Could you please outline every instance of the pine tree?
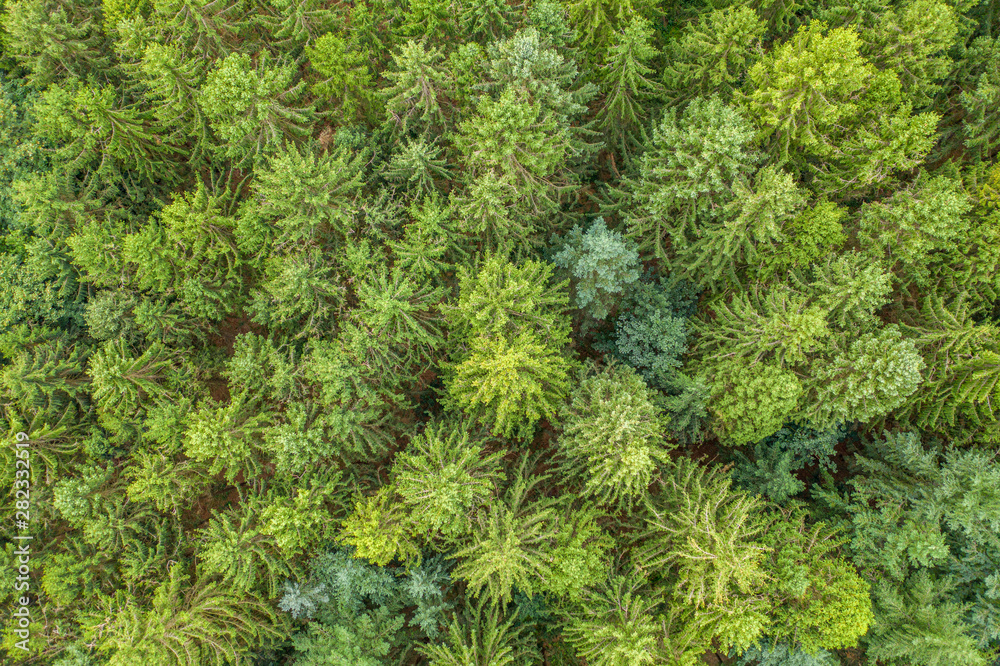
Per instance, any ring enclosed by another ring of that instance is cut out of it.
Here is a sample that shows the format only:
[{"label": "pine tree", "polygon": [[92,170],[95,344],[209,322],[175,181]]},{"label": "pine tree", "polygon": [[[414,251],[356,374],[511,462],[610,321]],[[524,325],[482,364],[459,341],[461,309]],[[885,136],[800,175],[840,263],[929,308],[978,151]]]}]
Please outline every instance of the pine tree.
[{"label": "pine tree", "polygon": [[219,152],[223,157],[234,160],[234,165],[244,167],[257,160],[264,152],[275,149],[288,139],[299,139],[308,134],[308,127],[313,118],[313,107],[299,102],[305,87],[304,82],[292,83],[296,77],[296,70],[288,65],[273,65],[268,58],[261,58],[255,68],[248,54],[234,53],[227,56],[209,72],[198,96],[198,103],[209,120],[210,126],[220,141]]},{"label": "pine tree", "polygon": [[865,635],[873,619],[869,585],[857,575],[853,566],[842,559],[833,559],[840,542],[835,531],[822,523],[806,525],[806,511],[800,508],[793,508],[776,515],[766,531],[762,541],[771,549],[769,572],[774,576],[769,595],[774,608],[771,638],[777,642],[787,641],[809,653],[824,649],[835,649],[856,646],[859,638]]},{"label": "pine tree", "polygon": [[752,187],[747,183],[738,182],[733,188],[734,200],[724,206],[721,224],[705,225],[700,238],[688,245],[684,244],[677,248],[675,262],[685,276],[699,286],[718,293],[727,285],[738,284],[745,269],[762,265],[786,238],[784,230],[805,205],[807,198],[805,193],[798,187],[792,174],[778,170],[769,165],[758,171]]},{"label": "pine tree", "polygon": [[399,152],[392,156],[384,174],[390,181],[403,182],[406,187],[417,189],[425,195],[434,195],[441,183],[450,181],[453,177],[448,168],[448,162],[442,156],[442,149],[433,142],[429,143],[422,139],[418,139],[407,142]]},{"label": "pine tree", "polygon": [[115,103],[116,91],[113,87],[86,86],[75,90],[54,85],[46,89],[36,109],[42,119],[36,128],[41,136],[63,144],[59,150],[59,157],[67,163],[68,168],[80,170],[89,167],[103,174],[114,168],[107,163],[112,161],[150,181],[160,180],[167,182],[174,180],[173,165],[179,156],[179,151],[158,136],[150,114],[134,106],[120,106]]},{"label": "pine tree", "polygon": [[300,148],[286,143],[268,159],[264,167],[256,169],[253,187],[257,200],[241,212],[245,217],[258,216],[266,234],[275,234],[268,244],[264,238],[243,238],[240,243],[250,251],[259,251],[270,247],[287,250],[298,245],[325,247],[329,243],[341,243],[354,232],[365,173],[365,165],[370,156],[366,150],[357,151],[338,145],[331,150],[321,153],[309,147]]},{"label": "pine tree", "polygon": [[313,45],[307,47],[305,52],[311,67],[318,75],[310,84],[310,91],[318,96],[327,98],[332,112],[342,115],[345,119],[370,118],[376,116],[380,101],[374,89],[369,48],[353,35],[347,38],[333,32],[318,37]]},{"label": "pine tree", "polygon": [[864,247],[878,259],[885,259],[900,277],[900,281],[906,284],[911,281],[926,288],[934,275],[936,260],[956,243],[961,241],[966,223],[964,217],[973,206],[958,182],[943,176],[929,177],[922,172],[911,187],[898,190],[887,201],[865,205],[860,214],[859,237]]},{"label": "pine tree", "polygon": [[961,605],[945,600],[954,583],[946,579],[936,579],[924,569],[911,577],[903,587],[886,580],[880,581],[875,590],[877,616],[868,640],[868,653],[878,659],[896,660],[904,659],[909,663],[931,666],[939,664],[960,663],[980,666],[990,663],[987,655],[977,648],[974,639],[967,635],[968,627],[962,619],[964,609]]},{"label": "pine tree", "polygon": [[682,247],[689,243],[689,234],[697,234],[700,224],[717,217],[723,206],[733,198],[733,184],[750,171],[757,160],[751,147],[754,131],[750,124],[736,108],[725,105],[718,97],[693,100],[679,117],[673,108],[666,112],[662,121],[654,130],[651,145],[640,159],[640,178],[631,184],[633,198],[640,211],[638,216],[628,221],[630,234],[639,239],[641,249],[654,249],[658,257],[665,258],[666,250],[664,243],[668,238],[673,247]]},{"label": "pine tree", "polygon": [[402,502],[411,512],[414,530],[430,538],[439,534],[448,541],[461,538],[468,534],[477,516],[494,496],[499,476],[499,464],[501,452],[486,453],[482,444],[471,438],[468,430],[460,424],[431,424],[427,425],[423,432],[411,438],[406,450],[397,456],[392,469],[396,490]]},{"label": "pine tree", "polygon": [[837,347],[837,353],[831,360],[814,363],[812,388],[808,400],[809,407],[804,417],[821,428],[833,422],[866,421],[882,416],[904,405],[922,381],[925,365],[911,340],[903,339],[897,326],[889,325],[874,333],[867,333]]},{"label": "pine tree", "polygon": [[167,383],[173,367],[168,351],[159,345],[152,345],[136,357],[120,338],[109,342],[90,359],[87,369],[93,384],[93,396],[98,406],[99,418],[111,429],[132,429],[137,427],[139,418],[145,408],[144,402],[169,399],[170,391]]},{"label": "pine tree", "polygon": [[802,383],[794,372],[773,364],[728,358],[718,364],[712,377],[712,400],[709,404],[709,409],[716,418],[713,428],[718,436],[729,445],[737,446],[763,439],[775,433],[797,414],[799,402],[804,392]]},{"label": "pine tree", "polygon": [[209,575],[218,575],[225,586],[243,593],[253,593],[259,590],[271,598],[276,596],[279,582],[291,575],[292,571],[278,549],[273,537],[261,533],[255,510],[256,502],[245,502],[239,512],[229,512],[215,515],[204,529],[199,531],[198,536],[205,545],[200,549],[202,570]]},{"label": "pine tree", "polygon": [[560,126],[553,112],[543,109],[540,103],[525,101],[514,88],[507,87],[497,100],[484,96],[477,101],[477,113],[460,124],[455,143],[466,169],[467,183],[471,184],[482,178],[494,177],[516,192],[517,209],[535,215],[555,209],[559,199],[558,174],[566,164],[570,146],[566,128]]},{"label": "pine tree", "polygon": [[577,307],[588,310],[589,314],[596,319],[606,319],[616,295],[621,293],[639,278],[639,257],[632,242],[628,241],[620,234],[608,230],[602,218],[598,218],[585,233],[577,226],[566,236],[560,252],[552,258],[555,265],[568,270],[574,279],[575,298]]},{"label": "pine tree", "polygon": [[189,416],[184,438],[184,453],[193,459],[208,464],[208,473],[214,475],[224,471],[226,479],[230,482],[242,473],[245,479],[259,473],[261,460],[260,446],[257,440],[261,429],[271,416],[267,413],[249,414],[248,405],[237,400],[226,406],[215,407],[210,404],[202,404],[198,410]]},{"label": "pine tree", "polygon": [[539,420],[554,418],[569,389],[569,374],[573,363],[557,352],[531,332],[524,332],[510,339],[504,338],[476,337],[469,342],[469,356],[455,365],[447,387],[448,392],[445,404],[448,409],[459,409],[500,436],[526,438],[532,434]]},{"label": "pine tree", "polygon": [[814,22],[799,29],[794,36],[752,67],[749,74],[755,88],[751,96],[751,109],[765,127],[764,134],[770,139],[772,152],[784,161],[789,159],[789,151],[794,147],[821,152],[831,127],[853,116],[856,111],[855,98],[875,75],[875,68],[859,54],[861,43],[856,31],[845,26],[828,31],[825,23]]},{"label": "pine tree", "polygon": [[926,107],[941,88],[938,82],[948,75],[953,64],[948,54],[958,40],[959,22],[955,8],[937,0],[921,0],[905,7],[888,11],[880,15],[874,30],[862,36],[868,42],[866,50],[874,63],[881,68],[890,69],[899,74],[904,91],[911,99],[915,107]]},{"label": "pine tree", "polygon": [[308,48],[340,24],[342,20],[342,11],[340,7],[331,7],[321,0],[267,0],[267,4],[273,9],[273,13],[263,15],[259,19],[271,35],[273,46],[295,52],[304,47]]},{"label": "pine tree", "polygon": [[563,431],[557,443],[565,459],[559,468],[566,474],[583,480],[585,493],[606,502],[630,505],[643,498],[659,463],[667,459],[668,446],[663,440],[662,432],[666,420],[662,412],[653,402],[653,395],[639,376],[627,367],[611,365],[583,379],[573,392],[571,403],[562,409]]},{"label": "pine tree", "polygon": [[421,554],[419,544],[414,536],[417,530],[413,525],[414,519],[397,496],[396,488],[391,485],[381,487],[376,494],[357,499],[353,512],[344,522],[339,541],[354,548],[356,556],[367,560],[379,566],[384,566],[397,559],[408,565],[420,562]]},{"label": "pine tree", "polygon": [[605,94],[604,100],[598,115],[598,121],[611,143],[626,152],[636,143],[635,137],[638,128],[644,126],[648,113],[649,100],[655,100],[662,91],[662,86],[648,76],[655,71],[647,64],[661,54],[651,43],[654,32],[650,22],[639,17],[634,17],[624,30],[615,35],[615,42],[610,48],[605,62],[601,68],[602,88]]},{"label": "pine tree", "polygon": [[27,81],[39,90],[60,79],[71,78],[86,79],[88,74],[93,73],[102,77],[107,75],[110,62],[108,46],[101,30],[100,7],[98,2],[84,2],[69,4],[49,0],[20,0],[6,5],[4,14],[5,50],[29,71]]},{"label": "pine tree", "polygon": [[470,340],[480,335],[514,337],[522,333],[533,332],[553,348],[559,349],[569,342],[571,323],[565,313],[568,308],[567,281],[552,284],[553,266],[544,262],[528,260],[516,265],[498,254],[486,258],[475,272],[463,266],[458,268],[459,293],[458,302],[445,313],[453,331],[464,339]]}]

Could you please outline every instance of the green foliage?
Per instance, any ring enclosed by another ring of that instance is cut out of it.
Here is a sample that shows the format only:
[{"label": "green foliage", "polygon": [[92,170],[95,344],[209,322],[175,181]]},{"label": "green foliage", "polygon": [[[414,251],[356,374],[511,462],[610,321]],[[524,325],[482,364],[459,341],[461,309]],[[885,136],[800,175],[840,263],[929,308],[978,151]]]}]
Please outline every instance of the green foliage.
[{"label": "green foliage", "polygon": [[569,373],[572,368],[571,362],[550,348],[533,333],[525,332],[511,339],[482,337],[472,339],[468,356],[456,365],[449,383],[446,406],[452,409],[459,409],[479,422],[489,427],[494,434],[522,438],[530,436],[539,420],[554,418],[569,389]]},{"label": "green foliage", "polygon": [[514,337],[522,333],[533,332],[557,349],[565,345],[569,338],[571,323],[565,313],[568,308],[569,299],[565,289],[566,281],[552,285],[552,266],[544,262],[526,261],[515,265],[498,254],[486,259],[474,273],[463,266],[458,270],[459,294],[457,303],[447,311],[448,321],[454,331],[466,339],[473,339],[480,335]]},{"label": "green foliage", "polygon": [[[762,136],[768,140],[771,152],[782,162],[789,161],[797,150],[820,159],[819,164],[810,166],[816,173],[820,192],[859,193],[885,180],[893,171],[913,168],[929,150],[936,116],[929,113],[911,116],[909,103],[904,100],[899,79],[891,70],[879,71],[860,54],[861,42],[854,27],[840,27],[829,30],[823,21],[814,21],[799,29],[794,36],[752,67],[748,73],[755,89],[750,97],[750,111],[760,118]],[[845,136],[841,127],[854,124],[860,130],[852,136]]]},{"label": "green foliage", "polygon": [[608,230],[602,218],[598,218],[585,233],[577,226],[567,235],[561,250],[553,259],[555,265],[568,270],[574,279],[575,297],[577,308],[585,309],[596,319],[606,319],[616,295],[620,294],[639,278],[639,258],[633,244],[617,233]]},{"label": "green foliage", "polygon": [[865,206],[860,214],[859,239],[867,250],[906,276],[905,281],[913,280],[920,286],[926,286],[932,277],[937,257],[946,253],[963,238],[963,217],[972,207],[967,195],[959,190],[961,184],[942,176],[930,179],[923,173],[911,188],[901,189],[884,202]]},{"label": "green foliage", "polygon": [[654,615],[660,600],[644,589],[646,581],[640,576],[633,574],[629,576],[613,576],[603,585],[585,592],[582,602],[566,620],[564,632],[567,641],[573,645],[577,654],[597,666],[628,666],[657,663],[659,644],[662,630]]},{"label": "green foliage", "polygon": [[750,172],[757,159],[751,146],[754,134],[753,127],[735,107],[728,106],[717,97],[693,100],[679,116],[674,108],[667,111],[662,121],[654,130],[650,146],[640,159],[640,177],[632,186],[632,196],[641,212],[629,222],[630,234],[639,238],[641,249],[653,248],[658,256],[665,257],[664,241],[669,238],[671,245],[683,247],[689,242],[688,235],[698,229],[698,225],[717,216],[720,207],[732,200],[734,184]]},{"label": "green foliage", "polygon": [[416,130],[427,136],[433,129],[444,128],[446,118],[439,97],[443,97],[443,89],[446,79],[446,72],[443,66],[443,55],[440,49],[427,49],[425,44],[411,40],[404,44],[399,54],[393,54],[394,68],[385,75],[392,84],[383,92],[386,100],[386,110],[389,121],[397,132],[405,135]]},{"label": "green foliage", "polygon": [[392,486],[383,486],[375,495],[357,499],[353,512],[344,523],[340,538],[341,542],[354,548],[357,556],[365,559],[379,566],[384,566],[396,559],[409,563],[420,559],[419,545],[413,534],[414,530],[411,526],[412,519],[402,504],[396,498],[396,489]]},{"label": "green foliage", "polygon": [[544,591],[574,595],[582,588],[599,580],[603,569],[603,551],[609,547],[609,540],[594,523],[595,513],[586,511],[559,510],[557,499],[536,496],[540,486],[549,475],[525,475],[528,460],[526,457],[502,501],[487,505],[478,520],[467,543],[449,556],[460,560],[453,574],[467,581],[472,595],[478,598],[485,588],[487,598],[495,605],[509,601],[514,587],[528,595]]},{"label": "green foliage", "polygon": [[634,17],[625,29],[616,35],[601,72],[605,98],[598,117],[602,128],[613,144],[626,148],[634,142],[637,128],[645,124],[648,114],[646,101],[657,98],[663,87],[649,77],[655,71],[647,64],[661,54],[652,44],[654,30],[650,22],[639,17]]},{"label": "green foliage", "polygon": [[313,109],[299,102],[305,83],[293,83],[296,73],[293,67],[285,65],[271,65],[268,58],[261,58],[255,68],[248,54],[232,53],[207,74],[205,83],[198,93],[198,103],[209,120],[210,126],[221,141],[220,154],[245,167],[264,152],[280,146],[285,139],[300,138],[308,133],[308,124],[312,119]]},{"label": "green foliage", "polygon": [[834,447],[844,434],[844,428],[835,427],[822,431],[798,427],[785,427],[755,444],[751,459],[740,452],[736,453],[738,462],[733,472],[734,482],[747,490],[768,497],[771,501],[782,504],[805,489],[805,484],[795,476],[796,472],[815,463],[825,469],[835,469],[835,465],[830,459],[834,454]]},{"label": "green foliage", "polygon": [[780,514],[768,528],[762,541],[771,548],[771,567],[774,577],[770,594],[774,605],[772,637],[777,641],[788,641],[811,654],[821,650],[853,647],[868,630],[873,618],[869,584],[859,577],[853,567],[842,559],[833,559],[831,555],[840,542],[833,539],[835,534],[822,523],[806,525],[806,513],[799,508]]},{"label": "green foliage", "polygon": [[686,26],[681,36],[668,43],[669,64],[662,72],[670,97],[680,100],[693,96],[705,96],[717,93],[726,98],[732,94],[747,70],[762,53],[761,40],[766,26],[753,9],[734,5],[723,9],[714,9]]},{"label": "green foliage", "polygon": [[714,378],[712,387],[713,401],[710,408],[717,420],[715,426],[716,432],[723,441],[731,445],[741,445],[774,435],[793,414],[804,389],[796,374],[769,363],[752,365],[744,361],[727,361],[722,364]]},{"label": "green foliage", "polygon": [[874,588],[878,614],[877,619],[867,640],[869,653],[877,659],[897,660],[905,659],[907,663],[925,665],[956,663],[982,665],[990,663],[987,655],[977,648],[975,641],[967,634],[968,628],[962,620],[963,607],[947,600],[947,595],[954,583],[946,579],[934,579],[927,571],[919,571],[902,586],[887,580],[882,581]]},{"label": "green foliage", "polygon": [[761,499],[732,489],[730,479],[718,467],[709,468],[680,457],[665,471],[661,493],[646,500],[647,528],[636,554],[643,569],[651,572],[672,569],[676,577],[672,587],[676,601],[695,608],[721,606],[733,603],[738,595],[751,593],[761,588],[767,577],[763,565],[768,548],[758,539],[765,527],[760,515]]},{"label": "green foliage", "polygon": [[311,67],[319,75],[310,85],[310,89],[315,95],[326,98],[331,110],[347,120],[373,116],[378,106],[378,99],[372,86],[373,80],[369,62],[370,56],[369,48],[358,40],[342,37],[334,32],[320,36],[312,45],[307,47],[305,52]]},{"label": "green foliage", "polygon": [[278,663],[352,666],[658,664],[697,666],[709,651],[740,664],[988,664],[1000,651],[1000,471],[993,447],[1000,441],[1000,165],[1000,44],[995,0],[757,0],[662,4],[646,0],[410,0],[400,5],[381,0],[8,0],[0,12],[0,411],[9,445],[0,447],[6,524],[30,523],[32,570],[25,581],[13,543],[5,548],[0,611],[16,619],[19,594],[30,597],[28,628],[8,621],[0,639],[0,664],[200,666]]},{"label": "green foliage", "polygon": [[229,593],[212,584],[198,583],[187,587],[188,577],[181,572],[181,564],[176,564],[170,570],[170,578],[157,588],[148,612],[119,590],[114,597],[100,598],[100,605],[92,614],[97,623],[89,626],[87,638],[96,642],[98,653],[109,653],[109,663],[117,666],[138,662],[159,666],[178,666],[195,663],[217,666],[239,660],[244,651],[256,649],[283,632],[275,613],[256,597]]},{"label": "green foliage", "polygon": [[270,415],[261,413],[251,414],[247,403],[236,401],[224,406],[213,406],[207,402],[189,416],[184,442],[184,453],[195,460],[208,463],[208,473],[214,475],[224,471],[226,479],[231,481],[238,475],[250,476],[259,471],[260,451],[257,439],[262,428],[267,422]]},{"label": "green foliage", "polygon": [[433,666],[504,666],[523,663],[526,657],[533,656],[522,635],[524,627],[514,627],[515,616],[504,618],[499,606],[487,604],[484,599],[474,604],[467,604],[463,613],[455,615],[448,627],[447,642],[436,645],[431,644],[418,646],[417,650],[428,659]]},{"label": "green foliage", "polygon": [[668,447],[663,440],[662,431],[666,420],[661,410],[652,402],[653,396],[642,380],[631,368],[612,365],[583,379],[573,392],[570,404],[564,407],[562,412],[563,430],[557,442],[565,460],[560,469],[565,473],[583,480],[585,493],[602,501],[630,505],[643,498],[659,463],[667,459]]},{"label": "green foliage", "polygon": [[440,534],[447,539],[458,539],[468,534],[476,517],[495,495],[501,452],[485,453],[482,443],[470,438],[470,433],[460,424],[431,424],[411,439],[406,450],[396,457],[393,467],[396,489],[401,500],[412,512],[412,530],[427,536]]},{"label": "green foliage", "polygon": [[911,340],[904,339],[896,326],[888,326],[875,333],[863,334],[844,347],[831,360],[817,364],[814,377],[818,381],[808,418],[814,423],[823,426],[832,422],[865,421],[882,416],[903,405],[920,383],[925,365]]}]

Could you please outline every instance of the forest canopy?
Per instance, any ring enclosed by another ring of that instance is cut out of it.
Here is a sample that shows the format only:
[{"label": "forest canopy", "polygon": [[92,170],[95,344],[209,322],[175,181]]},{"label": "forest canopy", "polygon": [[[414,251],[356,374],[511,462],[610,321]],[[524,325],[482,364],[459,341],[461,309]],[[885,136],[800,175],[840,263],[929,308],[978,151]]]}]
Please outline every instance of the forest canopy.
[{"label": "forest canopy", "polygon": [[356,0],[0,0],[0,415],[3,421],[0,662],[63,666],[717,666],[988,666],[1000,660],[1000,0]]}]

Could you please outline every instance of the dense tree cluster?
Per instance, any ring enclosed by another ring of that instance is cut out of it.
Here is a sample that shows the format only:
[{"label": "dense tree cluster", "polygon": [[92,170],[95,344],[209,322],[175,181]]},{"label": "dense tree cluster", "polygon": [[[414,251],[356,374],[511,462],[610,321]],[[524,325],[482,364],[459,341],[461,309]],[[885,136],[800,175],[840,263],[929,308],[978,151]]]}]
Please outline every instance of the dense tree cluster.
[{"label": "dense tree cluster", "polygon": [[[2,495],[0,662],[59,666],[622,666],[736,663],[742,666],[988,666],[1000,652],[1000,7],[997,0],[769,0],[665,3],[654,0],[5,0],[0,6],[0,390]],[[16,549],[31,536],[30,570],[20,570]],[[27,628],[12,615],[29,598]]]}]

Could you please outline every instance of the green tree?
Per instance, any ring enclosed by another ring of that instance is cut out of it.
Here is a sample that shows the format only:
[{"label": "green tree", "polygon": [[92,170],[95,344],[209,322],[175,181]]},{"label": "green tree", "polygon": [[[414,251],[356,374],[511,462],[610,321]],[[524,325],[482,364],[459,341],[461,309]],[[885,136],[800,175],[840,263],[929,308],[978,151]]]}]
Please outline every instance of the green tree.
[{"label": "green tree", "polygon": [[397,492],[402,502],[411,511],[414,531],[429,537],[439,534],[447,540],[459,539],[467,535],[477,516],[495,495],[499,476],[501,451],[486,453],[483,444],[472,439],[464,426],[458,424],[442,425],[431,423],[419,434],[412,437],[406,449],[395,458],[392,471]]},{"label": "green tree", "polygon": [[461,265],[458,270],[459,294],[457,303],[445,312],[453,331],[468,341],[480,335],[512,338],[522,333],[533,332],[553,348],[560,349],[569,342],[571,320],[566,316],[569,300],[566,289],[567,281],[552,284],[553,269],[549,263],[529,260],[516,264],[497,254],[485,259],[476,271]]},{"label": "green tree", "polygon": [[681,457],[665,471],[661,493],[646,499],[646,530],[636,555],[643,569],[653,571],[671,568],[676,577],[672,587],[676,600],[696,608],[725,604],[736,597],[761,591],[767,579],[764,564],[769,548],[759,539],[765,527],[761,512],[762,500],[731,488],[731,479],[718,467],[710,468]]},{"label": "green tree", "polygon": [[724,9],[714,9],[685,26],[681,36],[670,41],[665,51],[669,56],[669,64],[663,69],[663,78],[670,97],[679,102],[693,96],[708,96],[714,93],[726,99],[732,95],[750,67],[762,53],[761,42],[766,25],[750,7],[731,6]]},{"label": "green tree", "polygon": [[6,5],[3,18],[5,51],[28,70],[27,81],[39,90],[60,79],[71,78],[86,79],[87,75],[93,73],[103,77],[107,75],[111,61],[109,49],[101,30],[101,10],[99,2],[86,2],[66,4],[55,1],[35,0],[19,0]]},{"label": "green tree", "polygon": [[674,247],[682,247],[690,242],[689,234],[697,234],[699,224],[712,219],[734,197],[733,186],[737,180],[750,172],[757,160],[751,146],[754,133],[753,128],[737,109],[726,105],[717,97],[693,100],[680,116],[673,108],[668,110],[659,126],[654,129],[651,145],[640,159],[640,177],[631,186],[631,195],[639,209],[638,215],[629,220],[630,235],[638,237],[642,249],[654,249],[658,257],[665,258],[667,249],[664,243],[668,238]]},{"label": "green tree", "polygon": [[779,367],[770,363],[751,364],[746,361],[728,360],[721,363],[714,376],[712,386],[713,399],[709,406],[716,419],[714,430],[724,442],[736,446],[763,439],[777,432],[783,424],[795,415],[803,390],[802,384],[794,372]]},{"label": "green tree", "polygon": [[598,115],[598,122],[611,143],[626,152],[635,142],[636,130],[644,125],[648,115],[649,100],[655,100],[662,92],[662,86],[648,76],[655,71],[647,64],[659,56],[660,52],[651,44],[654,33],[652,23],[639,17],[634,17],[624,30],[615,35],[615,43],[610,47],[605,62],[601,67],[601,87],[604,93],[604,100]]},{"label": "green tree", "polygon": [[572,607],[573,612],[565,619],[564,635],[577,654],[596,666],[634,666],[657,663],[663,629],[655,617],[661,600],[647,589],[647,583],[643,577],[633,573],[627,576],[614,575],[603,586],[587,589],[580,605]]},{"label": "green tree", "polygon": [[559,190],[554,184],[567,161],[569,148],[569,138],[566,128],[560,126],[553,112],[542,108],[541,103],[524,101],[514,88],[507,88],[496,101],[484,95],[477,103],[477,113],[460,124],[454,144],[461,154],[469,186],[483,179],[494,178],[508,190],[519,211],[536,216],[555,207],[559,200]]},{"label": "green tree", "polygon": [[899,328],[891,324],[875,333],[864,334],[849,342],[836,342],[836,353],[832,358],[815,364],[812,386],[808,399],[808,409],[805,415],[808,420],[821,427],[834,422],[866,421],[883,416],[904,405],[920,384],[925,364],[911,340],[902,338]]},{"label": "green tree", "polygon": [[637,374],[626,366],[611,365],[584,378],[572,394],[571,403],[562,408],[563,431],[557,443],[565,459],[560,468],[566,474],[583,480],[585,493],[603,501],[630,505],[643,498],[659,463],[666,461],[669,448],[663,437],[665,418],[662,412],[653,402],[653,394]]},{"label": "green tree", "polygon": [[170,577],[158,587],[150,604],[145,607],[119,590],[113,597],[103,597],[84,623],[84,637],[96,644],[98,653],[109,653],[109,663],[118,666],[138,662],[158,666],[181,666],[194,663],[216,666],[239,660],[244,651],[257,649],[283,633],[284,627],[270,607],[254,596],[237,595],[201,581],[186,586],[189,577],[182,573],[182,565],[177,564],[170,568]]},{"label": "green tree", "polygon": [[386,73],[390,85],[382,91],[386,101],[387,122],[399,133],[406,135],[416,130],[426,136],[432,132],[439,133],[446,129],[447,107],[442,108],[442,101],[447,105],[443,94],[447,79],[447,71],[443,65],[444,57],[441,50],[433,47],[428,49],[425,43],[411,40],[401,47],[400,53],[393,55],[394,68]]},{"label": "green tree", "polygon": [[566,237],[560,252],[552,258],[555,265],[568,270],[574,279],[575,300],[578,307],[586,310],[596,319],[604,319],[608,315],[616,296],[639,278],[639,258],[633,244],[619,234],[608,230],[602,218],[598,218],[585,233],[577,226]]},{"label": "green tree", "polygon": [[877,616],[870,635],[867,639],[869,654],[878,659],[904,660],[908,663],[923,666],[951,663],[961,663],[976,666],[988,664],[990,659],[976,646],[976,641],[967,634],[969,628],[962,620],[964,608],[959,604],[945,600],[954,583],[946,579],[936,579],[925,570],[913,575],[903,587],[885,579],[875,586]]},{"label": "green tree", "polygon": [[320,36],[312,45],[307,47],[305,52],[311,67],[317,74],[310,84],[310,91],[327,100],[332,112],[339,114],[345,119],[374,118],[379,105],[371,69],[369,49],[353,35],[345,37],[334,32]]},{"label": "green tree", "polygon": [[467,602],[463,613],[456,613],[448,627],[447,641],[439,644],[418,645],[416,650],[429,660],[432,666],[511,666],[521,663],[528,657],[537,657],[529,647],[524,634],[525,626],[515,626],[515,615],[505,618],[499,606],[490,604],[483,599],[473,603]]},{"label": "green tree", "polygon": [[88,370],[93,386],[93,396],[98,406],[99,419],[110,429],[132,431],[138,427],[146,402],[169,399],[171,395],[169,380],[174,367],[168,351],[160,345],[153,344],[136,357],[123,341],[119,338],[108,342],[104,347],[94,353],[88,364]]},{"label": "green tree", "polygon": [[839,541],[834,530],[822,523],[806,525],[807,513],[799,507],[777,514],[766,530],[763,542],[771,549],[769,567],[773,580],[769,594],[774,609],[771,636],[775,641],[788,641],[808,653],[856,646],[859,638],[865,635],[873,619],[869,584],[858,576],[853,566],[844,560],[834,558]]},{"label": "green tree", "polygon": [[225,57],[208,74],[198,96],[198,102],[208,119],[211,128],[221,142],[218,151],[223,158],[232,159],[237,166],[247,166],[267,151],[273,150],[288,139],[300,139],[308,134],[309,125],[313,119],[313,108],[299,102],[305,87],[304,82],[293,83],[297,73],[294,67],[287,65],[272,65],[267,57],[260,58],[255,68],[248,54],[234,53]]},{"label": "green tree", "polygon": [[867,42],[865,50],[874,64],[881,68],[890,69],[898,73],[905,93],[909,96],[915,107],[926,107],[941,88],[940,83],[950,72],[952,62],[948,54],[957,41],[959,30],[959,16],[953,7],[938,0],[920,0],[905,7],[891,10],[880,15],[874,31],[862,34]]},{"label": "green tree", "polygon": [[451,409],[459,409],[490,428],[493,433],[501,436],[530,437],[540,419],[556,417],[560,406],[570,387],[569,374],[573,363],[553,349],[531,332],[524,332],[510,339],[504,338],[476,337],[469,342],[469,354],[454,366],[447,388],[446,406]]}]

